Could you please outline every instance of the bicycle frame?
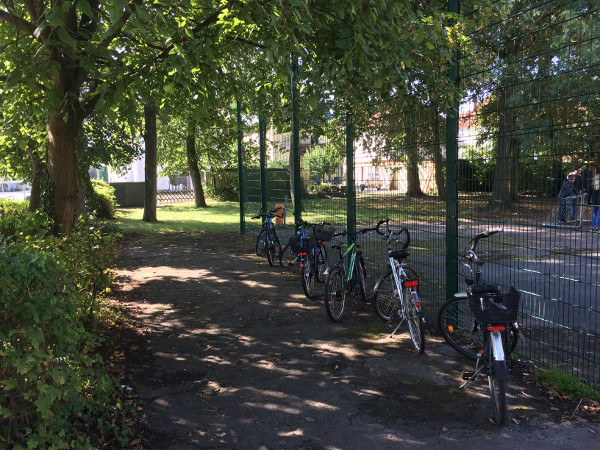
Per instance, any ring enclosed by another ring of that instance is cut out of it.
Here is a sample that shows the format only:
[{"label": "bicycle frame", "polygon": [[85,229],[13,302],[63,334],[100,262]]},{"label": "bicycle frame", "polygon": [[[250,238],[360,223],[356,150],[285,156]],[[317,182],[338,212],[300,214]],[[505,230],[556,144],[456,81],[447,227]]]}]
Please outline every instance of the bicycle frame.
[{"label": "bicycle frame", "polygon": [[[415,300],[415,305],[420,320],[423,320],[421,305],[416,288],[419,284],[419,280],[409,280],[402,266],[405,263],[401,263],[392,257],[389,257],[389,262],[392,271],[402,307],[406,316],[407,310],[404,294],[404,288],[411,288],[411,292]],[[403,322],[402,320],[388,337],[392,338],[398,329],[399,329]]]}]

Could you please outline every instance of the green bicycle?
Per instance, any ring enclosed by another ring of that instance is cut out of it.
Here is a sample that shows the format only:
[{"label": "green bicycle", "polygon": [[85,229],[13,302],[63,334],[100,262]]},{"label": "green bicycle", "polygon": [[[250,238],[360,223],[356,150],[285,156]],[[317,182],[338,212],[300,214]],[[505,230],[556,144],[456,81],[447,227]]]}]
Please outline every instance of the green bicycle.
[{"label": "green bicycle", "polygon": [[[332,245],[331,248],[337,250],[339,255],[339,262],[333,266],[329,267],[326,272],[327,273],[325,285],[325,309],[330,319],[335,322],[339,322],[342,318],[345,309],[346,299],[346,295],[351,292],[357,292],[358,296],[366,303],[368,299],[366,288],[366,271],[364,259],[357,240],[358,235],[377,230],[380,225],[386,221],[380,221],[376,227],[364,228],[356,231],[352,237],[351,242],[343,253],[342,250],[342,244]],[[347,230],[339,233],[335,233],[334,236],[348,236]]]}]

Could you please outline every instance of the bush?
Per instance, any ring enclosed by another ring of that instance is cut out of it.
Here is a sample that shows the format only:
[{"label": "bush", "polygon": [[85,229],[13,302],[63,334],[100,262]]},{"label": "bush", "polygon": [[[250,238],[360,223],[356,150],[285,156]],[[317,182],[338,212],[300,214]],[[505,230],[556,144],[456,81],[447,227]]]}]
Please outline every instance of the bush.
[{"label": "bush", "polygon": [[106,436],[126,446],[128,435],[121,419],[124,393],[119,384],[104,371],[101,358],[95,351],[103,340],[96,330],[101,321],[102,305],[96,296],[110,285],[112,275],[107,269],[114,256],[116,235],[88,221],[79,222],[69,236],[59,237],[49,235],[44,231],[51,220],[41,213],[24,213],[11,209],[11,214],[2,214],[0,225],[14,233],[0,244],[0,333],[0,443],[35,448],[93,447],[90,442]]},{"label": "bush", "polygon": [[92,179],[93,193],[89,194],[87,199],[86,197],[86,208],[88,212],[92,213],[97,217],[101,219],[114,219],[117,206],[114,188],[104,181]]}]

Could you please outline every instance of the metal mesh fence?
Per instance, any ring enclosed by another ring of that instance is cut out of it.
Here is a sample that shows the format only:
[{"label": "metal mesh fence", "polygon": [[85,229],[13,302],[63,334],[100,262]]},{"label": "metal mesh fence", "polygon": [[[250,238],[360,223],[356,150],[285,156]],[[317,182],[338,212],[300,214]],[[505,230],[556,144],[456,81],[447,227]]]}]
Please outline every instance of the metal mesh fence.
[{"label": "metal mesh fence", "polygon": [[[473,34],[459,61],[462,99],[459,109],[457,180],[446,180],[449,143],[446,139],[447,114],[431,99],[398,99],[374,107],[373,121],[354,132],[353,166],[346,165],[339,130],[317,136],[309,130],[300,130],[300,181],[303,187],[301,216],[310,222],[328,221],[340,229],[349,225],[348,218],[356,218],[356,228],[375,225],[378,220],[389,218],[393,226],[409,228],[411,239],[409,264],[421,277],[421,296],[430,324],[434,323],[437,312],[446,298],[446,286],[464,282],[446,262],[457,258],[455,242],[460,253],[478,232],[502,227],[503,232],[481,242],[477,253],[486,261],[484,280],[522,291],[520,318],[525,337],[516,349],[521,358],[569,371],[595,387],[600,387],[599,233],[600,223],[592,223],[594,209],[598,215],[600,180],[594,177],[592,166],[600,166],[599,122],[600,108],[600,40],[599,1],[518,1],[500,3],[497,17]],[[266,189],[262,186],[257,152],[245,152],[243,196],[248,217],[257,213],[265,199],[270,209],[279,203],[287,207],[286,225],[293,225],[293,171],[290,164],[291,134],[269,132],[266,171]],[[361,240],[367,263],[367,283],[370,290],[386,268],[386,243],[372,233]],[[458,190],[457,243],[448,233],[448,183],[456,182]],[[322,149],[341,155],[336,169],[323,172],[310,167],[310,162]],[[355,198],[347,185],[349,169],[353,173]],[[572,183],[566,175],[581,168]],[[577,189],[564,194],[570,182]]]}]

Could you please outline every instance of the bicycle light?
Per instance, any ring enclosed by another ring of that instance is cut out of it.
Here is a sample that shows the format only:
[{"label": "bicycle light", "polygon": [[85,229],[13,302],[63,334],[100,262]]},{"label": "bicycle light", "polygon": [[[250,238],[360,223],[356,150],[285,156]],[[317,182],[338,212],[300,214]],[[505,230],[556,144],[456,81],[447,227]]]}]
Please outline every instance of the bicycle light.
[{"label": "bicycle light", "polygon": [[416,287],[419,285],[419,281],[417,280],[405,280],[407,281],[403,281],[403,287],[407,288],[408,287]]}]

